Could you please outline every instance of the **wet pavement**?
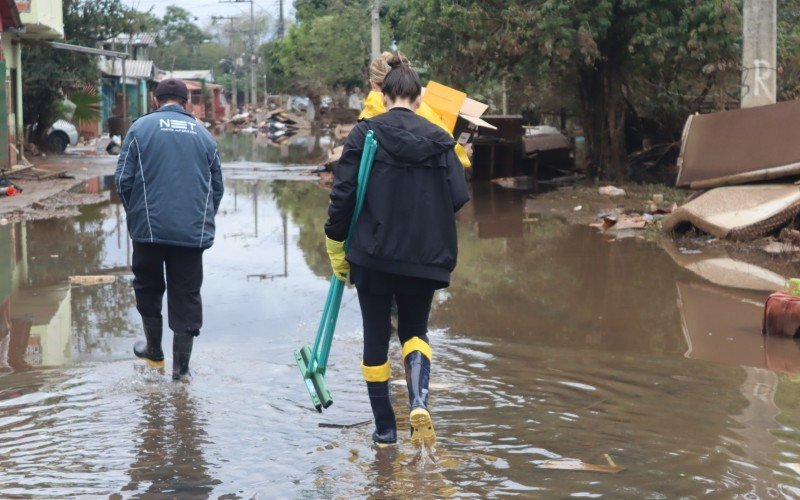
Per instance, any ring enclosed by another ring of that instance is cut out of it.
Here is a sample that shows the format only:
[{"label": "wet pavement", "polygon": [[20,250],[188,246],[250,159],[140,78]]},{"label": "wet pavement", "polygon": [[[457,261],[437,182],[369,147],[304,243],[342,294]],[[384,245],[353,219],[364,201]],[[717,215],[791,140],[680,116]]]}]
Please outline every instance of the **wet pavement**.
[{"label": "wet pavement", "polygon": [[[130,247],[118,198],[83,209],[77,218],[0,225],[0,497],[93,495],[120,498],[157,494],[198,498],[499,496],[649,498],[700,497],[799,497],[800,485],[800,345],[792,339],[761,338],[761,310],[769,286],[731,287],[729,267],[699,266],[696,251],[635,239],[614,240],[553,218],[524,215],[524,196],[481,185],[474,186],[474,201],[459,215],[460,263],[451,288],[437,295],[431,321],[434,362],[432,406],[440,440],[434,453],[421,453],[409,445],[403,385],[393,387],[402,440],[398,447],[376,450],[370,443],[369,407],[360,371],[360,315],[353,289],[346,290],[327,377],[335,404],[321,416],[314,411],[291,352],[312,339],[327,289],[329,270],[322,234],[328,195],[302,165],[319,153],[319,141],[281,148],[240,137],[221,138],[227,189],[218,218],[217,242],[205,256],[205,324],[192,359],[195,376],[190,384],[176,384],[134,362],[129,352],[140,329],[130,286]],[[538,469],[544,461],[568,457],[606,466],[606,454],[625,471],[615,474]],[[116,275],[114,284],[84,287],[67,284],[70,275]],[[400,379],[399,345],[391,346],[395,377]],[[100,178],[89,189],[111,190],[114,182]]]}]

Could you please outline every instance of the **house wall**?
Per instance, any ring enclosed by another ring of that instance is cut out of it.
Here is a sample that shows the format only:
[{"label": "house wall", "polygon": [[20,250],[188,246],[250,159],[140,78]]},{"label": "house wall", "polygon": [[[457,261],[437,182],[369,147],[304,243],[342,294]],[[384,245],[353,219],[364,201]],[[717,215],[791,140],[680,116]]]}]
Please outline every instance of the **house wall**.
[{"label": "house wall", "polygon": [[127,83],[127,85],[128,114],[133,121],[143,115],[140,106],[139,87],[138,80],[128,80],[133,83]]},{"label": "house wall", "polygon": [[[64,39],[63,12],[63,0],[28,0],[23,2],[18,1],[17,3],[20,8],[20,16],[22,23],[27,29],[25,38],[49,39]],[[19,4],[27,4],[29,7],[29,11],[25,11],[24,7]]]},{"label": "house wall", "polygon": [[147,100],[148,96],[147,89],[147,80],[140,80],[139,83],[138,93],[139,101],[139,116],[142,116],[148,112],[148,105]]},{"label": "house wall", "polygon": [[9,146],[14,146],[9,148],[9,165],[16,165],[19,161],[18,151],[22,150],[22,141],[24,137],[24,128],[22,116],[23,105],[22,94],[21,45],[15,42],[12,37],[5,33],[2,37],[2,48],[5,61],[5,79],[4,84],[6,96],[6,107],[5,120],[7,124]]},{"label": "house wall", "polygon": [[16,119],[16,106],[15,99],[17,95],[16,88],[17,62],[16,51],[20,47],[12,45],[12,38],[4,34],[0,43],[5,65],[0,74],[5,76],[2,87],[5,98],[0,104],[4,107],[0,112],[4,125],[4,131],[1,139],[3,143],[0,147],[0,155],[4,151],[7,157],[2,158],[0,166],[6,167],[18,164],[18,156],[15,149],[16,145],[17,128]]}]

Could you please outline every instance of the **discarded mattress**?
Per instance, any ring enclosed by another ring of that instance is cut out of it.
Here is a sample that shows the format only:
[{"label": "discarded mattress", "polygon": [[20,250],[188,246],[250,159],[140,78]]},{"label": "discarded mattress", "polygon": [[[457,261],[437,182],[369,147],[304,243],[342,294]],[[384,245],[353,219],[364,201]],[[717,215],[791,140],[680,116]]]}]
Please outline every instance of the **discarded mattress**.
[{"label": "discarded mattress", "polygon": [[684,128],[682,144],[678,162],[679,173],[676,182],[677,187],[696,189],[706,189],[720,186],[741,184],[800,175],[800,143],[797,139],[797,130],[800,125],[800,101],[787,101],[775,104],[708,114],[690,116]]},{"label": "discarded mattress", "polygon": [[706,247],[700,252],[683,253],[671,239],[664,239],[661,244],[662,248],[668,253],[675,263],[710,282],[720,286],[764,292],[772,292],[782,289],[786,281],[787,277],[766,268],[731,258],[726,248]]},{"label": "discarded mattress", "polygon": [[764,185],[732,186],[712,189],[687,203],[663,219],[663,227],[668,231],[673,231],[687,225],[692,225],[716,237],[738,240],[750,240],[764,236],[792,221],[800,209],[800,187],[786,184],[778,185]]}]

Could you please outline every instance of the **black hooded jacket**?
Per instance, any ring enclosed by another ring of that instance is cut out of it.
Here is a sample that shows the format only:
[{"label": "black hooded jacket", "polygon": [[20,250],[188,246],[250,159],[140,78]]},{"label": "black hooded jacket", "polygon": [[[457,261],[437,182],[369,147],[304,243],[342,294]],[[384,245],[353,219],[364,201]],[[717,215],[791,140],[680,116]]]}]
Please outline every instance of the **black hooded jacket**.
[{"label": "black hooded jacket", "polygon": [[454,151],[454,140],[444,130],[405,108],[394,108],[381,115],[359,122],[346,139],[342,155],[334,172],[334,181],[325,231],[330,240],[343,241],[347,235],[355,205],[357,177],[366,133],[372,129],[378,145],[362,211],[357,222],[346,260],[362,267],[388,273],[434,280],[449,283],[457,258],[457,243],[455,214],[469,199],[464,170]]}]

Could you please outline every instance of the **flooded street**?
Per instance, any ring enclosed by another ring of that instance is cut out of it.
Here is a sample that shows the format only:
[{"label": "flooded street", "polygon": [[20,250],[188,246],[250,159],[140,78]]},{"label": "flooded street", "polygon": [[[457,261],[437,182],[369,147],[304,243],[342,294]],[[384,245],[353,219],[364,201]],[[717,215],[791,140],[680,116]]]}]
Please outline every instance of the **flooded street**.
[{"label": "flooded street", "polygon": [[[398,447],[376,450],[371,443],[371,413],[360,369],[362,328],[354,288],[346,289],[327,377],[335,404],[321,415],[314,411],[292,353],[313,339],[328,287],[329,265],[322,236],[329,196],[306,166],[321,157],[320,140],[304,138],[278,148],[243,135],[220,138],[226,189],[218,217],[216,244],[205,254],[204,325],[192,358],[194,377],[190,384],[177,384],[135,362],[130,349],[141,328],[131,285],[131,251],[119,198],[83,209],[79,218],[0,225],[0,497],[92,495],[116,498],[162,493],[170,497],[275,498],[436,497],[495,496],[650,498],[701,497],[798,498],[800,491],[800,345],[796,340],[761,338],[761,315],[771,282],[765,286],[731,287],[723,263],[665,241],[615,240],[552,218],[524,213],[525,196],[482,185],[473,186],[474,199],[459,216],[459,264],[451,287],[436,296],[431,321],[433,350],[432,409],[440,439],[434,455],[420,454],[408,441],[405,385],[393,385],[401,438]],[[625,471],[615,474],[537,469],[546,460],[570,458],[607,466],[607,455]],[[114,284],[84,287],[68,284],[70,275],[116,275]],[[391,353],[395,380],[401,380],[400,345],[394,340]],[[100,178],[86,189],[113,190],[113,178]],[[165,332],[164,346],[171,346],[171,333]]]}]

